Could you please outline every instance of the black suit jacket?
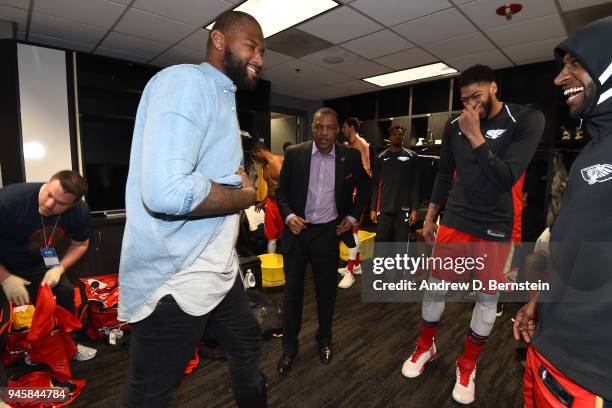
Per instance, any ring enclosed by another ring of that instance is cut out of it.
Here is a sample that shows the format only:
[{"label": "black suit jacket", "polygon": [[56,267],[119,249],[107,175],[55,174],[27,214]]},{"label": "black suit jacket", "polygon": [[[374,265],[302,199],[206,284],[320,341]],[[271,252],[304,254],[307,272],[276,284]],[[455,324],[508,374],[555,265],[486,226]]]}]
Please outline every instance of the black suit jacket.
[{"label": "black suit jacket", "polygon": [[[359,220],[362,212],[367,206],[370,192],[370,179],[363,167],[359,151],[336,143],[335,148],[335,187],[336,207],[339,221],[349,215]],[[288,215],[293,213],[305,219],[305,209],[309,185],[310,170],[313,142],[308,141],[298,145],[290,147],[286,153],[281,171],[279,185],[276,191],[278,206],[284,221]],[[353,204],[353,192],[356,186],[358,194]]]}]

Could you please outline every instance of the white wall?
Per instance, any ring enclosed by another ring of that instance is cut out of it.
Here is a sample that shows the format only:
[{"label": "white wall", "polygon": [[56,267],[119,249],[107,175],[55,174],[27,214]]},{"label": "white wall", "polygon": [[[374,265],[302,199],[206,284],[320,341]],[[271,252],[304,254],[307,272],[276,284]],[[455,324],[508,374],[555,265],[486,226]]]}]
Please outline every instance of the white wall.
[{"label": "white wall", "polygon": [[18,44],[18,61],[22,140],[24,151],[24,158],[26,181],[30,182],[47,180],[57,171],[72,168],[68,107],[66,58],[64,51],[22,44]]},{"label": "white wall", "polygon": [[271,120],[271,153],[278,155],[284,155],[283,148],[283,144],[286,142],[296,143],[296,136],[297,126],[296,117],[288,117],[286,118],[277,118]]}]

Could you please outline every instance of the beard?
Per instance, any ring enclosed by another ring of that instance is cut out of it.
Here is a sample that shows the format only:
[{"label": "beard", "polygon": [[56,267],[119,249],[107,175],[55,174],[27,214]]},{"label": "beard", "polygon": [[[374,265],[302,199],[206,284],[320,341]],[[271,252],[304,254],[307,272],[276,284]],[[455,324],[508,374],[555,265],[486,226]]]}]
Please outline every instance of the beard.
[{"label": "beard", "polygon": [[583,95],[583,99],[582,103],[578,106],[574,108],[570,108],[570,115],[573,119],[577,119],[583,116],[589,114],[593,110],[596,105],[596,92],[595,87],[593,83],[584,86]]},{"label": "beard", "polygon": [[247,72],[247,67],[248,63],[243,61],[234,53],[230,49],[226,49],[224,55],[222,65],[226,74],[240,90],[251,90],[255,89],[257,85],[257,80],[249,79]]},{"label": "beard", "polygon": [[490,115],[492,108],[492,99],[490,95],[489,96],[486,101],[482,103],[482,107],[484,108],[485,114],[483,119],[487,119]]}]

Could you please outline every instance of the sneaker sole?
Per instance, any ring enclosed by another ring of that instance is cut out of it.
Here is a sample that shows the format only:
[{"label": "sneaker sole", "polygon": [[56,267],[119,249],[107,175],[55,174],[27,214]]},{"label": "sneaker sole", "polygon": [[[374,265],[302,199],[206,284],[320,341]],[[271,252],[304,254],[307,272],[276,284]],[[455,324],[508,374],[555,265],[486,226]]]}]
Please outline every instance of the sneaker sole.
[{"label": "sneaker sole", "polygon": [[407,378],[416,378],[420,376],[424,371],[426,365],[431,362],[435,360],[438,356],[440,351],[436,350],[436,354],[435,354],[426,361],[423,365],[419,373],[413,376],[405,374],[403,368],[402,371],[402,375]]},{"label": "sneaker sole", "polygon": [[452,395],[453,400],[458,403],[463,405],[467,405],[472,404],[475,400],[475,398],[472,399],[468,401],[461,401],[455,397],[454,392]]}]

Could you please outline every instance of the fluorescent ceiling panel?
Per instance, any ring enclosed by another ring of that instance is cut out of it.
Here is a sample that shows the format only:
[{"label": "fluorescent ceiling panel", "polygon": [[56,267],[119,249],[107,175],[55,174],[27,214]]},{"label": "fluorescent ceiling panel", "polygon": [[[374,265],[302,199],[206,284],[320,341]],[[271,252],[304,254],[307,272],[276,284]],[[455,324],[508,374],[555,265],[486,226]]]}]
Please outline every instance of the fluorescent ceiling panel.
[{"label": "fluorescent ceiling panel", "polygon": [[[245,12],[253,16],[260,24],[263,30],[264,38],[266,38],[318,15],[339,5],[335,0],[310,0],[306,1],[300,0],[248,0],[233,10]],[[205,28],[212,30],[214,22]]]},{"label": "fluorescent ceiling panel", "polygon": [[442,63],[436,63],[428,65],[394,72],[362,79],[365,81],[382,87],[386,86],[415,81],[428,78],[451,75],[457,73],[456,70]]}]

